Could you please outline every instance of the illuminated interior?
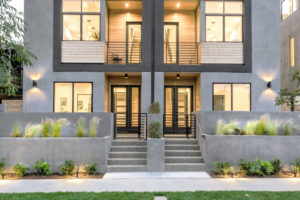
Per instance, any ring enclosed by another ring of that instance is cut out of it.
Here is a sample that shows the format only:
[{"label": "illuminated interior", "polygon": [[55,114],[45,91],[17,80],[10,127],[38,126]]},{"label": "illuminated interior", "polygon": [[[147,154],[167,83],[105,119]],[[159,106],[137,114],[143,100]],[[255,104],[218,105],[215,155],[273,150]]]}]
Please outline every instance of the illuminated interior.
[{"label": "illuminated interior", "polygon": [[292,37],[290,39],[290,67],[295,67],[295,39],[296,38]]},{"label": "illuminated interior", "polygon": [[294,12],[298,9],[299,5],[298,4],[298,0],[283,0],[282,3],[281,7],[282,11],[281,9],[282,15],[282,20],[284,20]]}]

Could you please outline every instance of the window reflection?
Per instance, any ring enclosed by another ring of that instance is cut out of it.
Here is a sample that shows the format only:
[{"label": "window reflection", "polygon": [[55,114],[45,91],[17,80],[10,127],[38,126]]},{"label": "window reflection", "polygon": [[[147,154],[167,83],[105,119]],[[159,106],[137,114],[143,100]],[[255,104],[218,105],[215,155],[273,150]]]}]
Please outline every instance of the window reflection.
[{"label": "window reflection", "polygon": [[83,40],[99,40],[100,38],[100,16],[98,15],[84,15],[83,18]]},{"label": "window reflection", "polygon": [[100,0],[82,0],[82,11],[85,12],[100,12]]},{"label": "window reflection", "polygon": [[63,18],[63,40],[80,40],[80,15],[64,15]]}]

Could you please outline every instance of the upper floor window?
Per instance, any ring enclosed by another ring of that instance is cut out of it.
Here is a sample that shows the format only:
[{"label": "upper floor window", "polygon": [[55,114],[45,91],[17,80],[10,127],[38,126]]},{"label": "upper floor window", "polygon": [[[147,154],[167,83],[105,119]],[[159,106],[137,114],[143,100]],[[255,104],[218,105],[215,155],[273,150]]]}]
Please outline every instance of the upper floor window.
[{"label": "upper floor window", "polygon": [[89,41],[100,40],[100,0],[62,0],[62,4],[63,18],[62,16],[63,24],[63,40],[71,40],[80,41],[78,40]]},{"label": "upper floor window", "polygon": [[299,5],[298,6],[299,0],[283,0],[281,4],[281,10],[282,16],[282,20],[284,20],[294,12],[297,10]]},{"label": "upper floor window", "polygon": [[243,40],[243,1],[238,1],[218,0],[220,1],[212,0],[206,0],[205,4],[206,24],[206,42],[242,42]]}]

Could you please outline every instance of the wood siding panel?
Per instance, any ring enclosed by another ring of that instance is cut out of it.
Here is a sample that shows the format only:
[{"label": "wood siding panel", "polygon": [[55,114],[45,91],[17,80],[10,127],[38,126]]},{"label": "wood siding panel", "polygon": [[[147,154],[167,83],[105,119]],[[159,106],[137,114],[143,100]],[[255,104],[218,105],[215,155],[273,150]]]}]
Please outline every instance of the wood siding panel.
[{"label": "wood siding panel", "polygon": [[104,63],[105,53],[105,43],[103,42],[81,41],[63,41],[62,44],[62,55],[61,62],[64,63]]},{"label": "wood siding panel", "polygon": [[2,103],[7,105],[7,112],[23,112],[23,101],[21,100],[3,100],[3,102]]},{"label": "wood siding panel", "polygon": [[202,43],[201,46],[201,63],[206,64],[244,64],[244,58],[243,43]]}]

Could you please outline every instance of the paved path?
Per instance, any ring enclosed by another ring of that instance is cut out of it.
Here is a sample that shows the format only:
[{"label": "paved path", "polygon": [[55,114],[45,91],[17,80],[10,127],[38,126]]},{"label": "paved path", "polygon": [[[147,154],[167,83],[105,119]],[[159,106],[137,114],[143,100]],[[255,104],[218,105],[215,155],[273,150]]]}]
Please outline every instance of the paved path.
[{"label": "paved path", "polygon": [[92,179],[86,180],[80,179],[58,180],[0,180],[0,193],[6,193],[45,192],[93,192],[116,191],[121,192],[125,191],[142,192],[153,192],[192,191],[214,191],[219,190],[224,191],[228,190],[259,191],[300,191],[300,179],[284,179],[268,178],[262,179],[258,178],[248,179],[244,178],[240,179],[219,179],[203,178],[201,179]]}]

